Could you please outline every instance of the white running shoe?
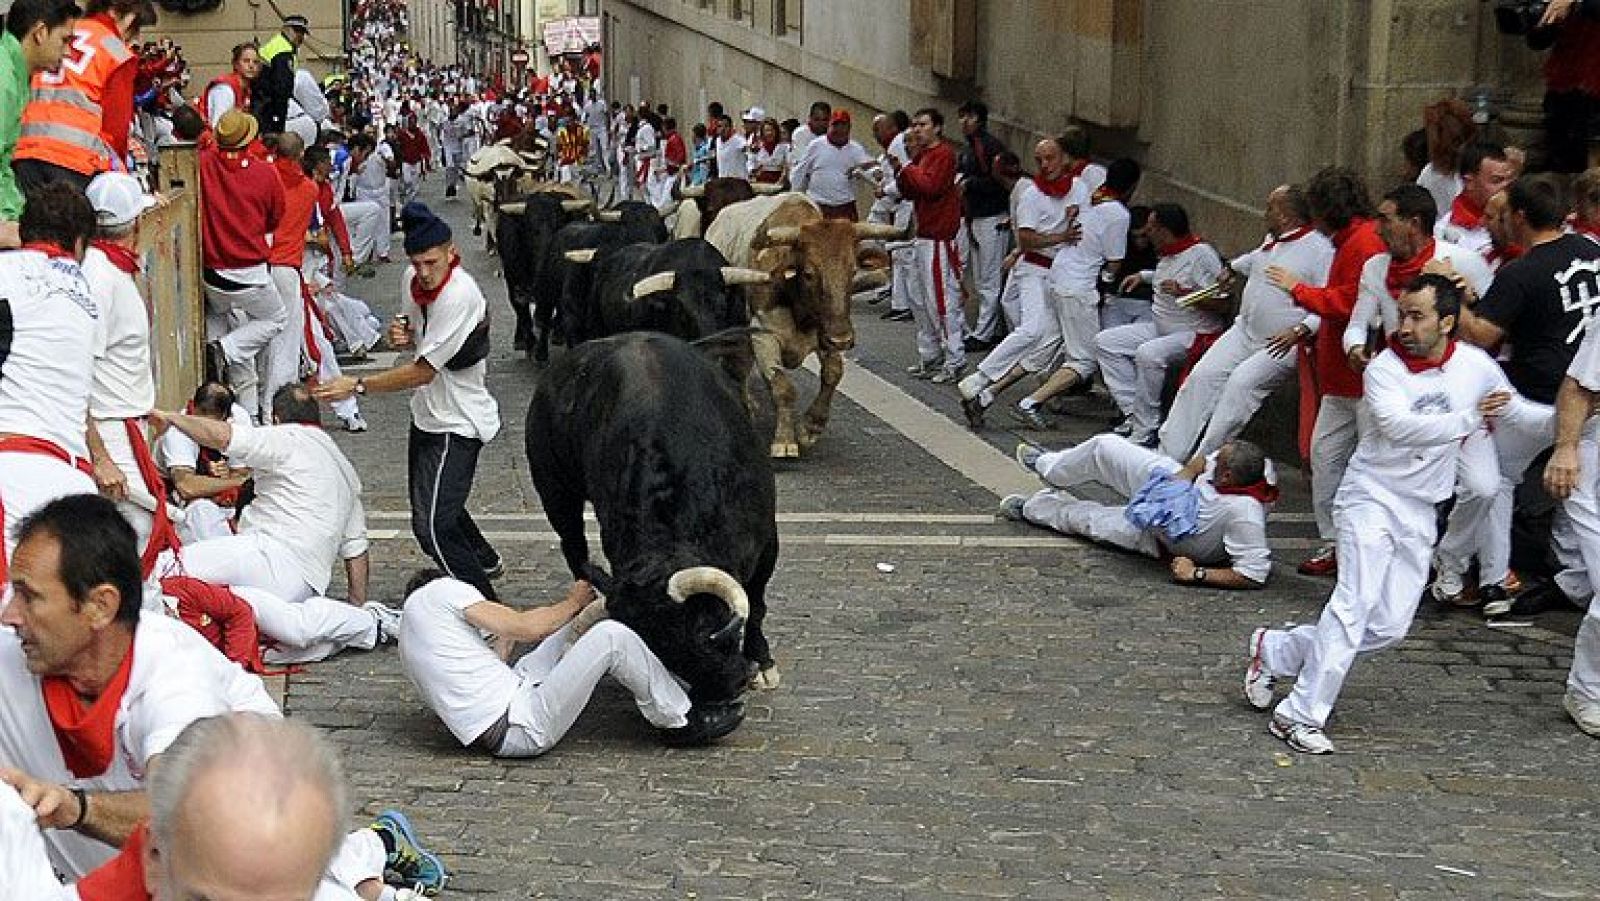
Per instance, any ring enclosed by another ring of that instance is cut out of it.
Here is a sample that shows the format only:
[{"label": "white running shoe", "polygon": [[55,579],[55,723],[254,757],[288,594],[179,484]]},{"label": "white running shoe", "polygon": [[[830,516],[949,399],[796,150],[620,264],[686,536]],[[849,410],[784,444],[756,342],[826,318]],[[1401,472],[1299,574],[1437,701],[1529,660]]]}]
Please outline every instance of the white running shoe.
[{"label": "white running shoe", "polygon": [[373,601],[362,604],[362,609],[370,613],[375,619],[378,625],[378,644],[388,641],[397,641],[399,636],[402,618],[403,614],[401,610]]},{"label": "white running shoe", "polygon": [[1274,736],[1284,741],[1293,749],[1302,753],[1317,755],[1334,753],[1334,746],[1320,728],[1274,715],[1269,722],[1268,731]]},{"label": "white running shoe", "polygon": [[353,433],[361,433],[368,431],[368,424],[361,415],[357,413],[343,420],[345,431]]},{"label": "white running shoe", "polygon": [[1595,738],[1600,738],[1600,702],[1582,698],[1569,690],[1564,696],[1563,707],[1581,731]]},{"label": "white running shoe", "polygon": [[1018,522],[1026,522],[1023,511],[1028,498],[1018,493],[1004,497],[1000,505],[1000,513],[1007,520]]},{"label": "white running shoe", "polygon": [[1433,599],[1438,602],[1452,605],[1459,604],[1465,589],[1461,574],[1452,572],[1440,566],[1436,571],[1436,576],[1430,589],[1430,593]]},{"label": "white running shoe", "polygon": [[1266,668],[1262,659],[1262,650],[1267,629],[1263,627],[1255,629],[1250,637],[1247,649],[1249,661],[1243,683],[1244,697],[1256,709],[1265,710],[1272,706],[1274,698],[1273,690],[1275,678]]}]

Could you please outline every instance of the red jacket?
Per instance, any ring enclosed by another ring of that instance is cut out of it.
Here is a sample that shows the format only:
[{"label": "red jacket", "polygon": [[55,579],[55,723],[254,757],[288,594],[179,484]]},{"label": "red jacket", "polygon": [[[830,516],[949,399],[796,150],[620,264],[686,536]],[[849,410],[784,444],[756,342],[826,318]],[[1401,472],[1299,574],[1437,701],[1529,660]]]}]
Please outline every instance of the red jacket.
[{"label": "red jacket", "polygon": [[426,137],[420,128],[406,127],[398,130],[397,137],[402,162],[415,165],[427,162],[431,154],[430,147]]},{"label": "red jacket", "polygon": [[319,191],[316,184],[305,173],[297,162],[277,157],[274,164],[284,190],[284,212],[274,232],[269,261],[274,266],[290,267],[298,271],[302,267],[307,235],[318,200]]},{"label": "red jacket", "polygon": [[912,201],[917,225],[917,237],[934,240],[953,240],[957,234],[961,223],[962,205],[960,193],[956,189],[956,155],[948,144],[942,141],[933,147],[922,150],[911,164],[902,167],[897,176],[897,185],[902,196]]},{"label": "red jacket", "polygon": [[1362,377],[1350,368],[1342,344],[1342,337],[1356,302],[1361,272],[1366,262],[1374,255],[1388,252],[1373,220],[1358,218],[1332,237],[1336,249],[1325,288],[1303,284],[1297,286],[1292,293],[1297,304],[1322,317],[1313,349],[1302,353],[1302,362],[1313,369],[1319,396],[1362,397]]},{"label": "red jacket", "polygon": [[204,267],[214,269],[244,268],[266,263],[270,257],[266,236],[276,231],[285,211],[284,189],[272,164],[235,151],[224,151],[214,146],[203,146],[198,157],[202,191],[202,242]]}]

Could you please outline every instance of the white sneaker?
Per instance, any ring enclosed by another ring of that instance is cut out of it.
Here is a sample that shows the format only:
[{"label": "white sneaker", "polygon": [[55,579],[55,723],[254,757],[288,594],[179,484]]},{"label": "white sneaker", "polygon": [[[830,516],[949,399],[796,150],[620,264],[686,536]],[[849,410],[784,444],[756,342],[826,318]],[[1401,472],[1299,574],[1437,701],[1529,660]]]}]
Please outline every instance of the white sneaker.
[{"label": "white sneaker", "polygon": [[361,433],[368,431],[368,424],[361,415],[357,413],[343,420],[345,431],[353,433]]},{"label": "white sneaker", "polygon": [[370,613],[378,623],[378,644],[388,641],[398,641],[403,613],[402,611],[374,601],[370,601],[362,604],[362,609]]},{"label": "white sneaker", "polygon": [[1436,575],[1430,590],[1430,594],[1435,601],[1447,604],[1457,604],[1465,589],[1461,574],[1451,572],[1441,567],[1436,570]]},{"label": "white sneaker", "polygon": [[1570,690],[1564,695],[1563,704],[1566,711],[1581,731],[1595,738],[1600,738],[1600,702],[1582,698]]},{"label": "white sneaker", "polygon": [[1019,494],[1005,496],[1000,504],[1000,513],[1006,519],[1011,521],[1022,522],[1026,521],[1023,511],[1028,498]]},{"label": "white sneaker", "polygon": [[1270,734],[1284,741],[1293,749],[1302,753],[1318,755],[1334,753],[1334,746],[1320,728],[1274,715],[1271,719],[1268,727]]},{"label": "white sneaker", "polygon": [[945,368],[940,372],[929,379],[934,384],[945,384],[956,383],[960,381],[966,368],[965,364],[954,368]]},{"label": "white sneaker", "polygon": [[1253,631],[1247,646],[1249,661],[1243,683],[1244,697],[1256,709],[1265,710],[1272,706],[1274,698],[1273,689],[1275,678],[1265,667],[1262,658],[1262,651],[1267,628],[1261,627]]},{"label": "white sneaker", "polygon": [[1037,468],[1038,461],[1043,455],[1042,449],[1030,443],[1020,441],[1014,451],[1014,458],[1020,467],[1032,474],[1039,475]]},{"label": "white sneaker", "polygon": [[983,390],[989,383],[988,379],[980,372],[975,372],[961,379],[957,386],[962,398],[967,399],[977,398]]}]

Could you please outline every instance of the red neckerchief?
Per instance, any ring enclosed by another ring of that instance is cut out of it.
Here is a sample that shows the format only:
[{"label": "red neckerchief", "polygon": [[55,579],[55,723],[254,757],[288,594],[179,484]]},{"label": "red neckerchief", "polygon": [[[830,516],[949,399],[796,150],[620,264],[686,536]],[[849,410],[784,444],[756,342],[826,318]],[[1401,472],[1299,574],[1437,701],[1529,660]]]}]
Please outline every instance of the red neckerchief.
[{"label": "red neckerchief", "polygon": [[66,259],[78,262],[76,255],[73,251],[63,249],[57,244],[45,242],[25,242],[20,249],[38,252],[52,259]]},{"label": "red neckerchief", "polygon": [[138,257],[128,248],[116,243],[102,239],[96,239],[91,242],[91,246],[99,249],[116,268],[131,276],[136,276],[140,269]]},{"label": "red neckerchief", "polygon": [[1280,244],[1292,243],[1308,235],[1312,230],[1312,226],[1302,226],[1283,235],[1274,237],[1269,235],[1262,248],[1263,251],[1270,251]]},{"label": "red neckerchief", "polygon": [[1403,346],[1395,337],[1391,336],[1388,342],[1388,346],[1399,358],[1411,373],[1416,374],[1425,372],[1431,369],[1442,368],[1444,364],[1450,360],[1456,347],[1456,342],[1453,338],[1448,341],[1446,348],[1441,358],[1436,361],[1414,355]]},{"label": "red neckerchief", "polygon": [[1073,185],[1075,178],[1071,171],[1065,171],[1059,176],[1052,179],[1046,179],[1042,172],[1034,176],[1033,181],[1036,187],[1047,196],[1058,199],[1067,196]]},{"label": "red neckerchief", "polygon": [[146,875],[143,862],[145,846],[149,843],[148,819],[138,825],[123,844],[117,855],[86,875],[73,886],[82,901],[149,901],[152,897],[146,889]]},{"label": "red neckerchief", "polygon": [[1275,505],[1280,495],[1278,487],[1268,482],[1263,478],[1255,482],[1247,485],[1239,485],[1221,486],[1213,482],[1213,487],[1220,495],[1249,496],[1265,506]]},{"label": "red neckerchief", "polygon": [[761,138],[761,148],[769,155],[775,152],[776,147],[780,141],[776,138],[770,139]]},{"label": "red neckerchief", "polygon": [[1484,206],[1471,199],[1466,193],[1462,192],[1454,199],[1451,210],[1450,218],[1453,223],[1467,230],[1480,228],[1484,214]]},{"label": "red neckerchief", "polygon": [[1491,242],[1484,255],[1486,260],[1492,267],[1519,259],[1526,253],[1526,248],[1520,245],[1514,244],[1507,245],[1503,247]]},{"label": "red neckerchief", "polygon": [[1173,242],[1161,246],[1158,250],[1159,255],[1163,257],[1174,256],[1202,243],[1203,239],[1194,233],[1176,238]]},{"label": "red neckerchief", "polygon": [[1066,169],[1066,173],[1072,177],[1075,178],[1083,174],[1090,162],[1089,158],[1084,158],[1072,164]]},{"label": "red neckerchief", "polygon": [[1103,185],[1094,191],[1091,198],[1092,204],[1098,204],[1109,201],[1120,201],[1124,200],[1124,193],[1105,185]]},{"label": "red neckerchief", "polygon": [[450,281],[461,262],[460,258],[457,254],[452,256],[447,274],[437,287],[430,291],[421,288],[417,279],[413,277],[410,284],[411,296],[418,306],[425,309],[435,301]]},{"label": "red neckerchief", "polygon": [[78,778],[91,778],[104,774],[112,762],[115,751],[115,719],[131,673],[134,653],[132,644],[117,671],[93,704],[86,706],[67,678],[58,676],[46,676],[41,679],[41,690],[50,721],[67,767]]},{"label": "red neckerchief", "polygon": [[1420,250],[1410,259],[1403,261],[1396,260],[1392,255],[1385,279],[1387,289],[1391,297],[1397,299],[1404,288],[1420,274],[1426,263],[1433,259],[1436,249],[1436,241],[1430,237]]}]

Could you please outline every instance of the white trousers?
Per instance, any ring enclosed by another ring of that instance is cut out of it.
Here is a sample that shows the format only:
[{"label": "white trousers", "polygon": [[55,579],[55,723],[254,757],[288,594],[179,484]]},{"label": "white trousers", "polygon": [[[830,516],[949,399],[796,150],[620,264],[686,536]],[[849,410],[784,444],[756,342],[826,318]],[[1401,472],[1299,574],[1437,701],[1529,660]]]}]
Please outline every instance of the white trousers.
[{"label": "white trousers", "polygon": [[1293,352],[1276,357],[1247,337],[1243,328],[1235,325],[1223,333],[1194,366],[1176,394],[1167,418],[1160,430],[1160,445],[1163,452],[1174,459],[1185,460],[1215,451],[1241,433],[1274,389],[1295,373],[1296,358]]},{"label": "white trousers", "polygon": [[[375,191],[366,191],[356,188],[356,202],[368,204],[377,209],[376,220],[369,226],[375,241],[374,251],[379,259],[387,259],[391,252],[393,215],[390,195],[387,188]],[[363,215],[373,215],[368,211],[364,211]],[[362,258],[357,254],[358,261]],[[347,211],[347,226],[349,224]]]},{"label": "white trousers", "polygon": [[421,163],[408,163],[402,162],[399,184],[399,202],[402,207],[416,199],[418,194],[423,168]]},{"label": "white trousers", "polygon": [[1016,272],[1022,263],[1019,262],[1005,282],[1005,286],[1002,290],[1000,300],[1001,311],[1009,328],[1014,329],[1020,327],[1022,319],[1022,300]]},{"label": "white trousers", "polygon": [[1100,310],[1101,328],[1103,330],[1140,322],[1153,322],[1152,305],[1150,299],[1120,296],[1109,296],[1104,299]]},{"label": "white trousers", "polygon": [[[1070,369],[1083,380],[1092,379],[1098,370],[1097,338],[1100,331],[1099,295],[1092,291],[1080,294],[1060,292],[1052,288],[1049,292],[1051,309],[1054,313],[1059,344],[1057,350],[1063,368]],[[1031,361],[1041,369],[1048,367],[1049,360],[1037,358]]]},{"label": "white trousers", "polygon": [[973,219],[967,223],[971,250],[970,255],[972,282],[979,304],[977,323],[971,330],[972,337],[987,341],[992,339],[1000,324],[1001,309],[1000,300],[1004,272],[1003,264],[1008,248],[1008,235],[998,227],[1008,218],[1005,214]]},{"label": "white trousers", "polygon": [[987,354],[977,368],[991,383],[998,381],[1018,365],[1030,372],[1037,372],[1047,365],[1055,347],[1059,344],[1060,335],[1048,280],[1049,271],[1032,264],[1019,262],[1013,271],[1006,293],[1016,295],[1020,316],[1013,328],[999,344]]},{"label": "white trousers", "polygon": [[252,607],[260,635],[277,643],[278,647],[267,651],[265,659],[271,665],[298,664],[323,660],[347,648],[369,650],[376,646],[379,637],[377,620],[371,613],[353,604],[316,595],[312,595],[298,601],[288,601],[267,590],[236,584],[230,589]]},{"label": "white trousers", "polygon": [[233,534],[230,524],[233,509],[221,507],[212,500],[203,498],[191,501],[184,506],[184,516],[179,528],[179,539],[186,545]]},{"label": "white trousers", "polygon": [[1580,600],[1587,598],[1587,612],[1580,625],[1575,641],[1573,660],[1566,684],[1570,692],[1589,702],[1600,702],[1600,595],[1594,593],[1590,573],[1600,573],[1600,448],[1592,435],[1586,434],[1579,447],[1580,475],[1574,490],[1564,503],[1562,515],[1557,517],[1553,537],[1564,568],[1555,581],[1568,597]]},{"label": "white trousers", "polygon": [[[890,308],[895,311],[912,311],[911,294],[915,277],[916,255],[913,242],[908,241],[885,242],[885,248],[890,257],[891,269]],[[875,206],[869,213],[867,221],[893,225],[905,229],[911,227],[913,208],[909,202],[901,202],[890,211],[881,211]]]},{"label": "white trousers", "polygon": [[140,473],[123,420],[97,420],[94,424],[108,455],[127,480],[128,500],[117,503],[119,510],[135,531],[137,548],[142,554],[152,530],[156,500],[149,492]]},{"label": "white trousers", "polygon": [[271,422],[272,397],[284,386],[299,381],[305,340],[305,309],[301,289],[301,274],[297,267],[273,265],[270,269],[272,280],[285,309],[284,326],[273,338],[258,357],[258,371],[260,422]]},{"label": "white trousers", "polygon": [[1125,498],[1131,498],[1156,472],[1177,470],[1175,462],[1155,452],[1138,446],[1116,435],[1102,434],[1062,451],[1047,453],[1040,457],[1036,469],[1053,488],[1038,491],[1024,504],[1023,515],[1028,521],[1066,534],[1079,536],[1153,557],[1159,557],[1161,548],[1153,534],[1135,526],[1126,518],[1124,506],[1107,505],[1076,498],[1066,490],[1091,482],[1101,484]]},{"label": "white trousers", "polygon": [[1154,433],[1159,423],[1161,396],[1168,368],[1184,359],[1194,338],[1192,330],[1163,335],[1153,321],[1133,323],[1100,332],[1096,340],[1098,360],[1104,382],[1117,406],[1131,418],[1136,436]]},{"label": "white trousers", "polygon": [[1456,503],[1439,546],[1439,566],[1457,574],[1463,573],[1474,554],[1479,559],[1479,584],[1497,584],[1506,579],[1510,572],[1511,530],[1514,495],[1533,459],[1554,443],[1554,408],[1515,395],[1503,414],[1495,420],[1492,435],[1493,454],[1463,450]]},{"label": "white trousers", "polygon": [[[216,316],[208,316],[208,340],[219,340],[228,362],[228,374],[230,382],[240,394],[240,403],[253,414],[259,406],[258,357],[265,353],[275,337],[286,329],[288,314],[275,283],[269,278],[266,282],[234,291],[223,291],[207,285],[205,292]],[[247,391],[255,403],[245,403]],[[224,329],[226,334],[219,334],[218,329]]]},{"label": "white trousers", "polygon": [[349,833],[334,855],[312,901],[359,901],[360,897],[355,891],[355,887],[370,880],[382,880],[387,861],[387,854],[381,838],[374,829],[364,828]]},{"label": "white trousers", "polygon": [[358,265],[373,259],[375,253],[387,254],[389,246],[389,223],[386,207],[366,200],[360,200],[340,204],[340,209],[345,219],[351,242],[353,258]]},{"label": "white trousers", "polygon": [[289,552],[280,542],[260,533],[246,532],[186,545],[175,554],[166,551],[157,562],[156,570],[161,576],[186,575],[211,583],[229,586],[237,592],[241,587],[260,589],[288,602],[300,602],[317,594],[289,560]]},{"label": "white trousers", "polygon": [[917,237],[913,245],[915,257],[913,269],[912,308],[917,327],[917,348],[921,361],[928,366],[943,360],[944,369],[951,371],[963,369],[966,362],[964,344],[965,315],[961,300],[959,244],[964,241],[964,235],[960,233],[953,239],[944,242]]},{"label": "white trousers", "polygon": [[1262,650],[1264,666],[1274,675],[1298,677],[1292,693],[1277,705],[1276,712],[1282,718],[1322,728],[1329,716],[1358,653],[1377,651],[1402,641],[1408,631],[1428,576],[1430,550],[1434,536],[1434,507],[1423,503],[1404,511],[1368,500],[1342,504],[1336,509],[1338,569],[1337,584],[1317,623],[1267,632]]},{"label": "white trousers", "polygon": [[1320,403],[1310,445],[1311,499],[1320,538],[1325,542],[1333,542],[1337,534],[1333,518],[1334,500],[1349,462],[1358,444],[1363,407],[1359,397],[1324,396]]}]

